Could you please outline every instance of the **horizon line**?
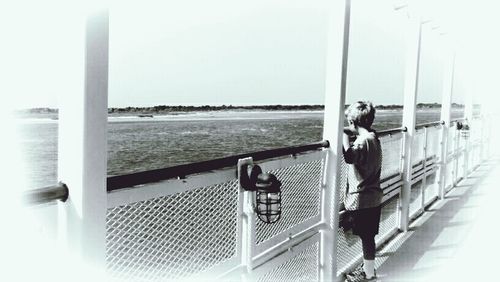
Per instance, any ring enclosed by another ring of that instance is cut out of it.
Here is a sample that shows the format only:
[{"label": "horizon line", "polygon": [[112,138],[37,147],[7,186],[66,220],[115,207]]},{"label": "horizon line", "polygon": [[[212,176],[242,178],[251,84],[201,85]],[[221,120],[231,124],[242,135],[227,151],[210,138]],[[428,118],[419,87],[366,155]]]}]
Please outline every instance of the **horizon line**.
[{"label": "horizon line", "polygon": [[[159,104],[152,106],[112,106],[107,109],[128,109],[126,108],[134,109],[149,109],[161,107],[170,108],[180,107],[181,108],[245,108],[249,108],[256,107],[254,108],[273,107],[290,107],[294,108],[303,107],[319,107],[324,108],[325,104],[264,104],[242,105],[225,104],[217,105],[212,105],[208,104],[202,105],[190,105],[174,104],[164,105]],[[58,110],[58,107],[45,107],[41,106],[39,107],[35,107],[21,108],[17,109],[18,111],[33,110]],[[375,108],[384,107],[404,107],[400,104],[379,104],[374,106]],[[424,102],[415,104],[418,106],[437,106],[442,107],[441,103],[425,103]],[[451,106],[464,106],[464,104],[456,103],[452,103]],[[351,104],[345,104],[345,106],[349,106]]]}]

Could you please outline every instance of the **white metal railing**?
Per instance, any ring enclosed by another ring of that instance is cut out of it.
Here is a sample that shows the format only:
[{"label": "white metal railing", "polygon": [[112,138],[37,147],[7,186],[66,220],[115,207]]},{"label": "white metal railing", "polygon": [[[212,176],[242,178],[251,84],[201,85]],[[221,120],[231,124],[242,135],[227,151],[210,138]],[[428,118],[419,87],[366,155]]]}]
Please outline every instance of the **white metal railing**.
[{"label": "white metal railing", "polygon": [[223,273],[240,265],[241,255],[237,247],[241,238],[238,234],[238,184],[233,170],[223,170],[182,179],[176,179],[147,185],[139,188],[124,189],[108,192],[109,205],[107,214],[106,257],[107,267],[111,277],[120,279],[145,280],[178,279],[209,270],[213,273]]},{"label": "white metal railing", "polygon": [[[188,279],[197,278],[231,280],[243,278],[253,281],[263,281],[287,277],[296,280],[318,280],[320,276],[319,258],[321,246],[319,232],[326,226],[321,220],[321,206],[326,156],[326,150],[315,150],[268,160],[256,161],[263,170],[275,174],[282,183],[282,198],[283,210],[282,219],[277,223],[269,225],[256,220],[251,192],[246,192],[239,186],[235,167],[204,172],[178,179],[172,179],[108,192],[106,261],[109,274],[113,278],[135,280]],[[439,198],[440,142],[442,127],[439,123],[417,129],[414,141],[410,217],[414,218],[423,213],[426,207]],[[398,231],[399,197],[402,187],[402,177],[404,132],[391,133],[380,136],[384,156],[383,160],[382,185],[384,194],[380,233],[376,238],[377,244],[384,243]],[[342,226],[343,211],[340,211],[340,225],[337,232],[337,276],[349,270],[359,262],[362,256],[360,241]],[[456,168],[465,165],[463,156],[468,151],[480,149],[481,143],[476,135],[480,130],[470,130],[469,139],[474,140],[465,144],[466,137],[452,126],[450,143],[465,145],[452,147],[448,155],[448,167],[453,177],[457,177]],[[345,164],[342,169],[342,179],[347,180],[347,170]],[[240,162],[253,163],[252,158],[244,158]],[[338,187],[343,195],[346,187]],[[446,179],[452,183],[458,178]]]},{"label": "white metal railing", "polygon": [[[244,216],[248,219],[243,229],[248,235],[244,243],[247,251],[246,266],[248,278],[257,281],[273,278],[277,279],[282,275],[287,275],[283,271],[294,271],[290,267],[294,266],[295,270],[303,269],[296,274],[302,280],[306,278],[318,277],[319,273],[317,260],[319,259],[319,232],[322,227],[321,207],[326,151],[317,151],[283,159],[273,160],[259,163],[263,170],[275,174],[282,183],[282,217],[280,221],[270,225],[256,220],[252,202],[252,193],[240,191],[247,198]],[[265,266],[268,261],[282,261],[278,256],[291,248],[296,248],[293,256],[272,268]],[[301,262],[305,259],[314,261],[304,264],[316,266],[307,270],[303,266],[299,267],[288,261],[297,259],[301,257]],[[296,252],[297,249],[305,248],[303,252]],[[248,158],[245,162],[252,162]],[[311,252],[317,255],[312,257]]]},{"label": "white metal railing", "polygon": [[[207,171],[185,177],[112,190],[108,194],[108,201],[106,259],[108,271],[111,277],[119,279],[151,280],[192,278],[201,275],[205,279],[218,279],[246,273],[246,269],[252,270],[282,252],[282,246],[291,241],[296,242],[303,241],[318,233],[321,223],[320,207],[322,190],[322,179],[326,150],[314,151],[258,162],[263,170],[271,172],[282,181],[283,213],[282,219],[277,223],[269,225],[256,221],[250,192],[245,192],[239,185],[235,167]],[[113,181],[107,183],[119,183],[115,176]],[[252,161],[248,158],[240,160]]]},{"label": "white metal railing", "polygon": [[[107,184],[120,188],[108,189],[107,199],[105,259],[108,276],[111,280],[148,281],[185,279],[266,281],[286,278],[299,281],[321,281],[320,253],[324,246],[319,233],[328,226],[323,220],[321,205],[324,195],[328,142],[321,142],[309,145],[259,152],[243,158],[238,156],[217,160],[223,163],[238,159],[238,165],[213,169],[214,160],[197,168],[186,168],[193,173],[180,177],[170,177],[165,180],[151,182],[149,178],[141,180],[141,174],[122,177],[134,184],[126,188],[119,177],[111,177]],[[480,153],[483,149],[483,119],[476,118],[469,123],[470,129],[458,130],[458,121],[454,121],[447,135],[442,133],[445,127],[440,123],[418,126],[413,140],[409,221],[421,215],[429,205],[439,199],[440,179],[445,181],[446,192],[450,191],[458,182],[481,163]],[[400,196],[403,188],[404,144],[407,140],[404,131],[396,130],[380,134],[383,153],[381,187],[384,192],[380,230],[376,240],[378,245],[383,244],[399,231],[402,202]],[[243,190],[238,181],[238,166],[255,163],[266,172],[273,173],[282,183],[282,219],[276,223],[270,225],[256,220],[253,193]],[[337,246],[335,255],[330,254],[336,261],[335,273],[338,277],[355,266],[362,258],[361,243],[358,237],[351,234],[344,224],[344,211],[341,203],[338,226],[334,241]],[[340,172],[339,202],[343,201],[348,177],[347,166],[344,162]],[[446,143],[450,145],[447,154],[440,154]],[[445,171],[441,158],[443,155],[447,156]],[[173,168],[175,174],[183,170]],[[146,171],[145,175],[156,175]]]}]

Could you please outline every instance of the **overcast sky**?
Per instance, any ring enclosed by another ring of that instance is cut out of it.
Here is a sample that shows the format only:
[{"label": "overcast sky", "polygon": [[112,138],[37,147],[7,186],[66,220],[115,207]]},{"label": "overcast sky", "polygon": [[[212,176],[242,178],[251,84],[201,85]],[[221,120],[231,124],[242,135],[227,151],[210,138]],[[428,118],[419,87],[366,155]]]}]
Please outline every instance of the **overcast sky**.
[{"label": "overcast sky", "polygon": [[[327,16],[325,0],[300,1],[259,0],[246,3],[229,0],[208,1],[201,5],[195,0],[162,3],[162,8],[145,6],[137,7],[118,6],[111,15],[110,68],[110,105],[205,104],[323,104],[324,94]],[[350,46],[347,101],[369,99],[378,104],[402,104],[404,68],[404,17],[393,10],[392,1],[354,1],[352,11],[351,38]],[[438,61],[430,59],[432,48],[428,48],[422,58],[429,66],[435,76],[423,76],[421,102],[440,102],[441,72]],[[426,33],[427,44],[436,46],[434,38]]]},{"label": "overcast sky", "polygon": [[[185,0],[173,1],[138,1],[134,4],[121,3],[110,8],[109,107],[148,106],[162,104],[184,105],[223,104],[243,105],[258,104],[323,104],[324,96],[327,15],[326,0],[264,0],[246,1],[224,0]],[[73,81],[69,58],[74,54],[68,41],[79,42],[77,24],[71,24],[71,15],[49,5],[42,5],[35,2],[28,8],[19,4],[15,9],[22,14],[4,18],[4,24],[13,25],[15,29],[6,30],[17,44],[8,45],[14,55],[4,51],[5,61],[11,62],[16,78],[8,81],[9,90],[16,98],[15,107],[57,106],[57,95],[69,95],[67,84]],[[378,104],[402,104],[404,65],[404,15],[394,11],[391,0],[375,1],[360,0],[353,1],[349,58],[347,103],[364,98]],[[440,29],[434,31],[435,23],[423,26],[419,102],[441,102],[442,61]],[[463,102],[463,86],[456,83],[454,101]]]}]

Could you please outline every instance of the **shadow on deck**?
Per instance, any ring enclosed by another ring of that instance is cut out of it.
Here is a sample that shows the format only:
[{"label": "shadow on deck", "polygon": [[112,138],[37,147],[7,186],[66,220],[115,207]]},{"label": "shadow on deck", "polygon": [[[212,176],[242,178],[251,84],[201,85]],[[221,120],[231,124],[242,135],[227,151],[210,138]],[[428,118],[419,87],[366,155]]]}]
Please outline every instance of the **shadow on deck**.
[{"label": "shadow on deck", "polygon": [[462,281],[481,278],[490,281],[495,280],[496,259],[500,251],[500,247],[497,242],[500,236],[497,226],[500,225],[497,215],[500,214],[499,209],[500,190],[497,186],[496,176],[500,175],[500,168],[496,159],[485,163],[476,169],[467,179],[463,180],[452,190],[447,194],[445,200],[436,202],[421,216],[410,225],[410,231],[399,235],[378,251],[376,264],[379,281],[441,281],[445,279],[451,281]]}]

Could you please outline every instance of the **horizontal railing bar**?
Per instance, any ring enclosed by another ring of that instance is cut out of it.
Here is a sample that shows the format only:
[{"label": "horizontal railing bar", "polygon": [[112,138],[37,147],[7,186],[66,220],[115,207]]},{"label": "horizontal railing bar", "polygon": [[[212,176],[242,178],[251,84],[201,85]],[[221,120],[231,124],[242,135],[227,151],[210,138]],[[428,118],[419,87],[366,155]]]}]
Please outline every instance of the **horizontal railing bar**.
[{"label": "horizontal railing bar", "polygon": [[422,179],[423,179],[424,174],[432,174],[437,167],[438,166],[432,166],[434,167],[429,167],[424,170],[426,171],[422,170],[418,171],[414,176],[412,176],[411,182],[412,184],[417,182]]},{"label": "horizontal railing bar", "polygon": [[269,238],[263,241],[258,243],[255,241],[253,254],[255,258],[259,257],[270,249],[273,249],[277,245],[281,244],[282,242],[289,241],[289,239],[297,234],[299,234],[308,229],[312,226],[316,225],[321,222],[321,216],[318,212],[318,214],[297,224],[278,232],[274,234]]},{"label": "horizontal railing bar", "polygon": [[403,183],[403,180],[398,180],[400,181],[395,182],[383,189],[383,193],[384,195],[388,195],[389,194],[395,190],[399,190]]},{"label": "horizontal railing bar", "polygon": [[377,134],[380,138],[381,137],[398,133],[405,132],[407,131],[407,128],[405,127],[402,127],[398,128],[390,129],[378,131]]},{"label": "horizontal railing bar", "polygon": [[184,178],[188,175],[199,173],[235,166],[240,159],[251,157],[256,161],[297,154],[329,147],[329,141],[323,141],[306,145],[285,147],[281,148],[262,151],[237,155],[221,158],[181,165],[160,169],[152,170],[117,176],[112,176],[107,178],[107,191],[111,191],[143,184],[151,183],[174,178]]},{"label": "horizontal railing bar", "polygon": [[428,127],[438,126],[440,125],[444,125],[444,121],[434,121],[436,122],[431,122],[419,124],[418,123],[415,127],[416,130]]},{"label": "horizontal railing bar", "polygon": [[[436,155],[430,155],[432,156],[427,156],[426,160],[425,158],[426,163],[433,162],[437,159]],[[424,160],[425,159],[420,159],[417,163],[413,164],[412,167],[414,169],[419,166],[423,164]],[[427,163],[426,166],[428,165]]]},{"label": "horizontal railing bar", "polygon": [[303,242],[318,234],[321,230],[325,230],[327,228],[327,224],[321,221],[295,234],[290,234],[288,238],[252,258],[253,263],[255,268],[256,268],[286,252]]},{"label": "horizontal railing bar", "polygon": [[398,172],[398,173],[392,175],[384,178],[380,181],[380,187],[384,190],[388,187],[402,179],[402,174]]},{"label": "horizontal railing bar", "polygon": [[[393,183],[386,187],[382,189],[384,194],[383,197],[382,204],[393,197],[395,196],[393,195],[399,194],[400,187],[402,186],[403,182],[402,180],[398,180],[398,181]],[[344,203],[340,203],[339,208],[339,223],[346,212],[345,208]]]},{"label": "horizontal railing bar", "polygon": [[409,217],[410,222],[412,222],[421,216],[425,211],[425,209],[419,208],[415,210],[414,210],[412,214]]},{"label": "horizontal railing bar", "polygon": [[395,173],[394,173],[390,175],[386,176],[383,178],[381,178],[380,182],[381,184],[390,180],[391,179],[398,177],[401,177],[401,172],[397,172]]},{"label": "horizontal railing bar", "polygon": [[[382,200],[382,205],[384,204],[400,193],[401,187],[403,183],[404,182],[400,181],[393,184],[389,187],[385,189],[384,190],[384,194]],[[343,203],[341,203],[339,207],[339,227],[341,227],[343,223],[344,217],[346,215],[347,211],[345,208]]]},{"label": "horizontal railing bar", "polygon": [[[416,183],[424,178],[424,174],[423,173],[418,176],[411,179],[411,185],[417,184]],[[426,171],[427,175],[431,175],[437,172],[438,168],[436,166],[431,168],[427,170]]]},{"label": "horizontal railing bar", "polygon": [[437,200],[439,199],[438,196],[433,196],[432,198],[427,201],[426,202],[424,206],[424,210],[428,210],[426,209],[431,205]]},{"label": "horizontal railing bar", "polygon": [[235,172],[231,169],[227,170],[218,170],[212,173],[193,175],[183,179],[171,179],[142,186],[137,186],[115,190],[107,193],[108,208],[116,207],[129,204],[153,199],[163,197],[170,196],[174,194],[192,191],[201,187],[207,187],[230,182],[236,179]]},{"label": "horizontal railing bar", "polygon": [[58,184],[37,189],[30,190],[25,192],[22,197],[23,202],[28,205],[34,205],[45,204],[50,203],[57,200],[66,201],[69,195],[69,190],[65,183],[59,182]]},{"label": "horizontal railing bar", "polygon": [[389,192],[384,194],[382,198],[382,204],[384,204],[385,203],[391,199],[395,196],[399,194],[402,186],[403,185],[403,181],[399,181],[401,182],[396,183],[390,187],[395,187]]},{"label": "horizontal railing bar", "polygon": [[456,118],[450,121],[450,125],[451,124],[455,123],[464,121],[467,119],[464,117],[460,118]]},{"label": "horizontal railing bar", "polygon": [[[423,173],[424,173],[424,169],[426,171],[433,168],[437,167],[437,165],[433,158],[433,160],[432,161],[426,162],[425,167],[423,166],[422,162],[418,163],[417,166],[413,166],[412,173],[412,180],[418,177]],[[419,166],[421,167],[416,167]]]}]

